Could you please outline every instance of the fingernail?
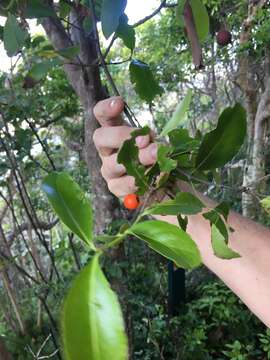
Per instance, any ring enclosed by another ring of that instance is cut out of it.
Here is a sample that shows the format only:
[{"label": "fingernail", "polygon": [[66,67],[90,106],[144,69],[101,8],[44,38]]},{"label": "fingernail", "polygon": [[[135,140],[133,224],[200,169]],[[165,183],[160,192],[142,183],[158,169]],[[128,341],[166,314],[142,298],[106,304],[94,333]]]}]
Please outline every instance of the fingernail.
[{"label": "fingernail", "polygon": [[158,149],[156,144],[152,144],[150,152],[153,159],[156,159],[157,157],[157,151]]},{"label": "fingernail", "polygon": [[149,142],[149,137],[147,136],[138,136],[136,139],[136,143],[139,148],[143,148],[147,146]]},{"label": "fingernail", "polygon": [[143,136],[138,136],[136,139],[136,143],[138,147],[142,146],[144,144],[144,140],[145,141]]},{"label": "fingernail", "polygon": [[116,99],[113,99],[110,103],[110,107],[112,107],[113,108],[117,102]]}]

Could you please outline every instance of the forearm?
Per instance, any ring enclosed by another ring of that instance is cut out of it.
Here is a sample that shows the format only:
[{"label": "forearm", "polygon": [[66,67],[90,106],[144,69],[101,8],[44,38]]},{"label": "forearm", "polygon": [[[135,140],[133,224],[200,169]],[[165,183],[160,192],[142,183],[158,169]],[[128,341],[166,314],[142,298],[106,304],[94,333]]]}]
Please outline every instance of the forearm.
[{"label": "forearm", "polygon": [[[216,257],[213,253],[211,242],[210,223],[200,215],[190,216],[187,231],[197,244],[202,256],[203,263],[230,287],[234,293],[238,295],[242,300],[266,325],[270,327],[270,230],[234,212],[231,212],[228,220],[229,224],[235,231],[230,235],[229,246],[241,255],[241,258],[229,260],[223,260]],[[160,216],[156,218],[162,219],[171,223],[177,224],[177,217],[169,216]],[[204,197],[205,202],[209,205],[215,205],[211,200]]]}]

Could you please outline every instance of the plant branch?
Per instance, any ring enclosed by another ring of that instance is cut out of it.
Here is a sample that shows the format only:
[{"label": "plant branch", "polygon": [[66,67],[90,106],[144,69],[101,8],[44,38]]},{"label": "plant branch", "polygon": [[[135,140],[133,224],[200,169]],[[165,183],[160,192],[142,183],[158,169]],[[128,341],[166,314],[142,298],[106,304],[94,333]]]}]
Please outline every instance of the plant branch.
[{"label": "plant branch", "polygon": [[168,0],[163,0],[157,9],[155,10],[149,15],[137,22],[132,25],[133,27],[137,27],[143,24],[148,21],[159,13],[163,8],[168,7],[166,3],[167,1]]}]

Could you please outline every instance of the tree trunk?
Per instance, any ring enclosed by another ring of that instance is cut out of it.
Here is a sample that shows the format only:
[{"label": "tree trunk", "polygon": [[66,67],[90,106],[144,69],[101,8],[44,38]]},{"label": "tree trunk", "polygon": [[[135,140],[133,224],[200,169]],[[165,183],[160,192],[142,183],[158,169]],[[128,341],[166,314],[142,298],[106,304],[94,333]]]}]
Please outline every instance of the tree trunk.
[{"label": "tree trunk", "polygon": [[82,22],[79,15],[76,13],[76,9],[72,9],[70,20],[74,26],[70,28],[71,38],[66,32],[59,19],[55,18],[48,18],[43,21],[43,26],[55,49],[57,50],[76,45],[80,45],[80,52],[73,64],[67,63],[64,65],[64,69],[71,85],[78,96],[84,110],[85,122],[85,138],[84,149],[85,159],[91,181],[91,192],[93,197],[93,201],[95,216],[95,232],[102,233],[107,224],[111,223],[113,216],[113,211],[115,208],[115,201],[112,195],[108,191],[107,186],[100,174],[101,161],[95,148],[92,137],[98,125],[93,113],[93,109],[96,103],[105,97],[101,82],[98,57],[96,49],[96,44],[92,34],[86,34],[82,26]]},{"label": "tree trunk", "polygon": [[[265,159],[263,154],[264,142],[263,136],[264,130],[264,117],[267,106],[267,96],[269,95],[267,90],[268,82],[266,78],[265,90],[258,104],[258,95],[260,91],[260,85],[256,77],[255,67],[260,65],[255,64],[250,54],[246,51],[239,60],[239,69],[237,77],[237,81],[245,96],[246,107],[247,111],[247,155],[244,168],[242,187],[247,188],[248,192],[243,192],[242,197],[242,211],[243,215],[251,218],[255,218],[257,214],[254,198],[257,186],[249,185],[264,176],[264,163]],[[253,1],[249,1],[248,12],[248,16],[244,22],[240,38],[240,44],[244,45],[248,43],[250,39],[253,24],[258,10],[265,5],[265,1],[261,0],[255,4]]]},{"label": "tree trunk", "polygon": [[254,137],[252,153],[252,161],[251,165],[248,170],[248,178],[250,182],[246,186],[248,187],[248,191],[245,195],[245,199],[248,200],[249,207],[246,207],[244,215],[252,218],[258,216],[258,202],[254,201],[257,197],[257,193],[263,193],[265,189],[265,160],[266,162],[265,153],[265,142],[267,125],[267,121],[270,117],[270,77],[268,77],[265,87],[265,91],[261,96],[256,115],[254,129]]}]

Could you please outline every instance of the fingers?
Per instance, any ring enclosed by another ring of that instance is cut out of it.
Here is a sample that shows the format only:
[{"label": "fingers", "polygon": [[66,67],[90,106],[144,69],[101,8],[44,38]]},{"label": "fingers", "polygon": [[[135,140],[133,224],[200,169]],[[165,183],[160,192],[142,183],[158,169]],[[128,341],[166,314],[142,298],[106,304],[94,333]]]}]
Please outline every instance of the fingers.
[{"label": "fingers", "polygon": [[157,153],[158,149],[157,144],[153,143],[150,144],[150,145],[145,148],[140,150],[139,153],[139,159],[141,164],[147,166],[152,165],[156,162],[157,158]]},{"label": "fingers", "polygon": [[[118,154],[116,153],[113,154],[109,156],[102,157],[102,160],[103,164],[101,170],[102,175],[106,181],[113,179],[118,178],[122,176],[126,173],[126,169],[125,168],[122,164],[118,164],[117,159]],[[141,163],[142,164],[146,166],[152,165],[156,162],[157,156],[157,145],[153,143],[151,144],[145,148],[139,150],[139,159]]]},{"label": "fingers", "polygon": [[[118,149],[122,146],[123,142],[131,137],[130,134],[135,129],[127,126],[116,126],[112,127],[104,127],[98,128],[95,132],[93,136],[93,140],[96,147],[101,156],[107,156],[111,155],[114,151]],[[136,139],[137,145],[140,148],[144,148],[149,144],[150,140],[150,135],[141,136]]]},{"label": "fingers", "polygon": [[128,194],[134,193],[137,191],[137,187],[135,185],[135,181],[134,177],[125,175],[119,178],[109,180],[108,183],[108,187],[110,192],[112,193],[117,197],[122,198]]},{"label": "fingers", "polygon": [[101,173],[104,179],[107,181],[110,179],[116,178],[120,177],[126,173],[126,169],[125,168],[122,164],[118,164],[117,159],[118,154],[116,153],[115,153],[110,156],[108,156],[102,157],[102,162]]},{"label": "fingers", "polygon": [[98,102],[94,108],[94,114],[101,126],[117,126],[121,125],[123,122],[123,118],[122,120],[121,114],[124,109],[124,102],[122,98],[120,97],[111,97],[111,98],[104,100]]}]

